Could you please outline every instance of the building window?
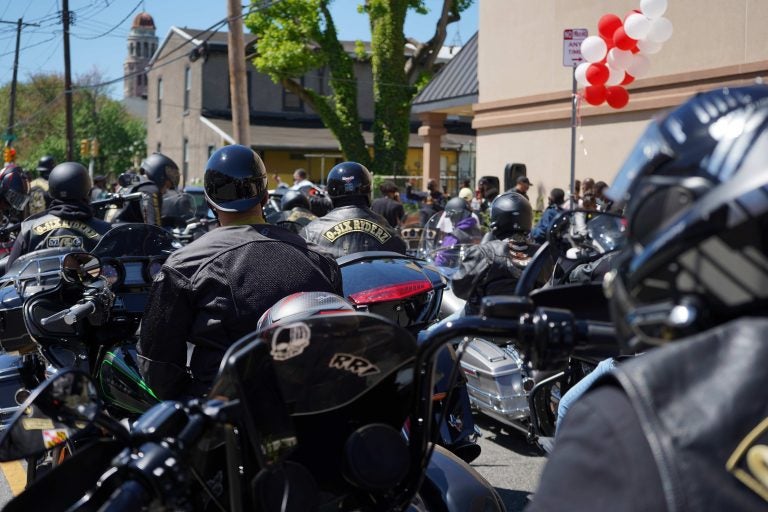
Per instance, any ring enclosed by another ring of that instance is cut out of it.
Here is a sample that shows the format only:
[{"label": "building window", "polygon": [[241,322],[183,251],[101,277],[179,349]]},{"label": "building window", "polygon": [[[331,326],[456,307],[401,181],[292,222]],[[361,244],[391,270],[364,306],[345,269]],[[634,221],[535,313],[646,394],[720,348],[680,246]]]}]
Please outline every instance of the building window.
[{"label": "building window", "polygon": [[253,107],[251,91],[252,79],[252,75],[251,71],[248,71],[247,74],[247,92],[246,90],[248,106],[249,110],[253,110]]},{"label": "building window", "polygon": [[184,80],[184,112],[188,113],[189,109],[189,105],[191,86],[191,69],[188,65],[185,69]]},{"label": "building window", "polygon": [[[299,96],[283,88],[283,111],[303,111],[303,102]],[[299,81],[303,87],[304,84],[304,79],[302,76]]]},{"label": "building window", "polygon": [[144,55],[145,57],[149,57],[149,46],[147,42],[145,42],[143,43],[144,49]]},{"label": "building window", "polygon": [[158,78],[157,93],[157,103],[156,107],[157,113],[156,117],[159,119],[161,118],[162,110],[163,88],[163,82],[162,78]]},{"label": "building window", "polygon": [[162,144],[161,142],[157,142],[156,147],[156,152],[159,153],[160,153],[162,148]]},{"label": "building window", "polygon": [[186,183],[189,166],[189,142],[187,138],[183,138],[183,165],[182,174],[185,185]]},{"label": "building window", "polygon": [[151,53],[154,54],[156,50],[156,44],[153,43],[151,49]]},{"label": "building window", "polygon": [[207,155],[209,159],[213,154],[214,153],[216,148],[215,145],[208,145],[207,150]]},{"label": "building window", "polygon": [[325,68],[321,68],[316,71],[317,87],[316,92],[321,95],[325,95]]}]

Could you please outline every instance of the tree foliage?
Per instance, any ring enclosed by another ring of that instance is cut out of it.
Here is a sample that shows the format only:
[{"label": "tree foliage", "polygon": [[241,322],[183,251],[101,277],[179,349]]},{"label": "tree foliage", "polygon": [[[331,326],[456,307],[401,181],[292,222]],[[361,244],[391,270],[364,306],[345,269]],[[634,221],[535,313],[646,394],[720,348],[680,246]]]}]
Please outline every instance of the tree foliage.
[{"label": "tree foliage", "polygon": [[[332,0],[285,0],[263,7],[259,0],[252,0],[253,13],[246,18],[246,25],[258,38],[254,65],[288,90],[296,94],[317,113],[337,138],[345,158],[362,163],[374,171],[388,174],[404,167],[410,126],[410,107],[418,88],[433,71],[438,52],[446,38],[448,25],[460,19],[461,12],[471,5],[472,0],[443,0],[433,36],[429,41],[421,42],[404,36],[405,16],[410,12],[423,15],[428,12],[424,0],[366,0],[358,9],[368,15],[372,37],[370,51],[364,54],[363,44],[357,42],[355,51],[348,53],[338,38],[336,27],[329,8]],[[358,89],[371,86],[374,101],[373,154],[369,152],[363,137],[358,107]],[[329,70],[330,93],[324,94],[303,85],[299,78],[308,72],[325,67]],[[373,76],[372,84],[360,83],[354,73],[355,59],[370,59]],[[406,56],[406,42],[411,49]]]},{"label": "tree foliage", "polygon": [[[142,121],[129,115],[121,103],[110,98],[104,90],[91,86],[102,81],[99,73],[92,73],[75,79],[73,98],[73,121],[75,137],[75,159],[87,166],[91,155],[80,155],[79,140],[97,138],[99,142],[99,155],[95,160],[96,173],[117,175],[133,165],[134,152],[143,156],[145,152],[146,130]],[[29,170],[34,170],[40,157],[47,154],[52,155],[58,163],[66,160],[66,138],[63,76],[55,74],[36,74],[17,84],[17,94],[14,133],[17,137],[13,144],[17,151],[17,163]],[[5,102],[0,105],[0,120],[7,120],[9,104]],[[0,90],[0,98],[8,98],[10,94],[10,84],[5,84]]]}]

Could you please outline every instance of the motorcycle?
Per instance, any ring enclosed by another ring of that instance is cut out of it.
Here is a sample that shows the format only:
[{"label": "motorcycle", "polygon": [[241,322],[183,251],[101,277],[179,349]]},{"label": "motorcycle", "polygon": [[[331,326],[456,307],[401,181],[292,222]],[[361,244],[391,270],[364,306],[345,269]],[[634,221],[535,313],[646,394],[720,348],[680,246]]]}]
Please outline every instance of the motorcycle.
[{"label": "motorcycle", "polygon": [[[3,393],[2,413],[6,417],[47,375],[66,367],[81,368],[98,381],[111,411],[118,417],[127,417],[141,413],[158,401],[139,376],[135,359],[135,335],[142,317],[152,279],[168,255],[180,246],[169,233],[157,227],[144,224],[121,224],[106,233],[90,254],[67,248],[38,250],[19,257],[0,279],[0,345],[6,353],[2,366],[9,388],[17,387],[13,393]],[[96,278],[92,275],[97,269],[100,277]]]},{"label": "motorcycle", "polygon": [[[137,510],[147,506],[185,510],[205,507],[221,510],[477,510],[505,510],[497,491],[465,463],[432,442],[432,396],[435,354],[453,337],[453,332],[435,332],[418,347],[409,332],[374,314],[355,312],[316,316],[252,333],[232,345],[225,356],[208,401],[160,402],[137,420],[130,433],[102,412],[100,398],[91,376],[75,369],[59,372],[31,395],[0,440],[0,461],[29,456],[71,440],[95,428],[108,431],[112,438],[90,444],[12,500],[5,510],[35,510],[55,497],[58,508],[73,510]],[[473,322],[473,330],[497,329],[488,321]],[[223,453],[223,459],[213,460],[206,452],[212,449]],[[407,440],[399,431],[406,424]]]},{"label": "motorcycle", "polygon": [[[389,252],[359,252],[336,259],[342,273],[345,297],[359,310],[383,316],[415,336],[434,322],[439,314],[446,281],[436,268],[415,257]],[[440,376],[432,399],[436,402],[436,415],[448,410],[445,420],[438,423],[441,435],[440,443],[469,463],[480,455],[480,448],[476,443],[476,438],[479,433],[475,428],[470,409],[464,380],[460,376],[449,381],[450,371],[456,360],[455,352],[450,346],[438,355],[438,371]],[[447,401],[448,391],[455,387],[452,400]]]}]

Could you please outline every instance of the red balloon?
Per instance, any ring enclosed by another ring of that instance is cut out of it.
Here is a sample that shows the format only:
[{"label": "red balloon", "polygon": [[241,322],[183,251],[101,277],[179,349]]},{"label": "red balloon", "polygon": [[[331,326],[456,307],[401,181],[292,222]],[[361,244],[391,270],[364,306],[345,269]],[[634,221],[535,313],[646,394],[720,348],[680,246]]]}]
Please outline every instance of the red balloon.
[{"label": "red balloon", "polygon": [[607,40],[612,40],[613,35],[616,30],[623,25],[621,18],[614,14],[605,14],[598,20],[598,32],[601,37]]},{"label": "red balloon", "polygon": [[584,97],[585,101],[590,104],[596,106],[600,105],[606,100],[606,96],[607,92],[606,87],[602,85],[592,85],[594,86],[589,86],[584,89]]},{"label": "red balloon", "polygon": [[634,54],[636,54],[640,52],[640,50],[636,44],[635,46],[630,49],[630,51]]},{"label": "red balloon", "polygon": [[637,40],[633,39],[627,35],[623,27],[623,26],[615,31],[613,38],[615,46],[620,49],[626,51],[630,50],[636,46]]},{"label": "red balloon", "polygon": [[[607,47],[607,51],[609,51],[613,48],[615,47],[615,45],[612,36],[610,38],[606,39],[604,36],[600,35],[601,39],[605,42]],[[607,52],[606,51],[606,54],[607,56]]]},{"label": "red balloon", "polygon": [[627,105],[629,100],[629,95],[625,88],[618,86],[614,86],[606,88],[606,101],[612,108],[616,109],[620,109]]},{"label": "red balloon", "polygon": [[608,68],[604,64],[594,63],[587,68],[586,74],[586,78],[588,82],[592,85],[604,85],[608,79],[610,75]]},{"label": "red balloon", "polygon": [[624,80],[619,84],[622,85],[627,85],[632,83],[635,79],[635,77],[634,77],[628,73],[625,73],[625,75]]}]

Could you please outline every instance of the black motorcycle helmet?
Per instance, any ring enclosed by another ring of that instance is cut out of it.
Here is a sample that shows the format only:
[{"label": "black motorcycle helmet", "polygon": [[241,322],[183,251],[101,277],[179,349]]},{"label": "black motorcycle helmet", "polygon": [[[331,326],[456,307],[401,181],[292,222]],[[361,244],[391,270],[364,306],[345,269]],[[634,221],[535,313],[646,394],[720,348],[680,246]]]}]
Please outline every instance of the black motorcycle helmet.
[{"label": "black motorcycle helmet", "polygon": [[447,214],[454,225],[458,222],[470,216],[472,212],[467,202],[462,197],[456,197],[451,199],[446,203],[445,208],[446,216]]},{"label": "black motorcycle helmet", "polygon": [[51,172],[56,165],[53,156],[45,155],[40,158],[38,162],[37,171],[42,178],[48,180]]},{"label": "black motorcycle helmet", "polygon": [[309,210],[310,208],[310,202],[308,197],[300,190],[288,190],[282,195],[280,206],[282,211],[289,211],[296,207],[300,207]]},{"label": "black motorcycle helmet", "polygon": [[328,194],[335,206],[340,206],[344,204],[356,202],[362,197],[366,205],[370,206],[370,199],[372,187],[372,179],[371,174],[366,167],[356,162],[349,161],[340,163],[333,167],[329,173],[327,179],[327,190]]},{"label": "black motorcycle helmet", "polygon": [[216,209],[227,212],[246,212],[258,204],[264,204],[267,199],[267,175],[265,167],[260,157],[250,148],[240,145],[230,145],[221,148],[212,154],[208,162],[204,177],[204,191],[207,201]]},{"label": "black motorcycle helmet", "polygon": [[146,158],[142,163],[141,168],[150,181],[152,181],[160,190],[164,186],[166,179],[170,181],[174,190],[178,186],[180,179],[180,172],[178,167],[173,160],[160,153],[153,153]]},{"label": "black motorcycle helmet", "polygon": [[87,170],[84,166],[76,162],[65,162],[56,166],[51,172],[49,178],[49,193],[52,198],[68,202],[77,201],[88,200],[90,191],[92,187],[92,182]]},{"label": "black motorcycle helmet", "polygon": [[768,304],[768,136],[768,86],[756,86],[720,89],[697,95],[664,117],[652,121],[621,168],[606,195],[625,209],[628,220],[628,242],[603,283],[620,339],[630,351],[683,337],[744,315],[765,316]]},{"label": "black motorcycle helmet", "polygon": [[528,236],[532,228],[533,213],[529,201],[523,196],[516,192],[507,192],[496,197],[493,201],[490,207],[490,225],[491,231],[496,238],[500,240],[506,239],[516,235]]}]

